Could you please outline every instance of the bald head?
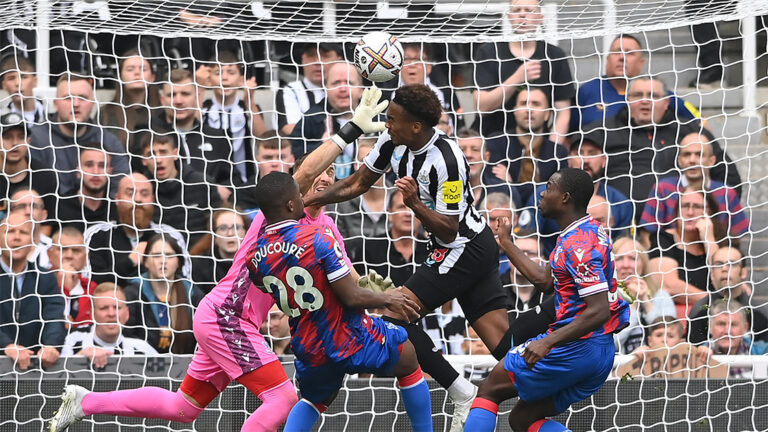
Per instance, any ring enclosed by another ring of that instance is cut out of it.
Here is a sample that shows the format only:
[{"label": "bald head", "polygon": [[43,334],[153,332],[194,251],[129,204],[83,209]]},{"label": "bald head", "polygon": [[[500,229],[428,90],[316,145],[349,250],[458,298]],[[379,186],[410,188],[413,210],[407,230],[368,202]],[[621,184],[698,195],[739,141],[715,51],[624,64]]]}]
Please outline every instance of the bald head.
[{"label": "bald head", "polygon": [[336,113],[351,113],[354,107],[358,105],[362,95],[362,78],[353,65],[345,62],[340,62],[329,65],[326,72],[326,83],[328,103]]},{"label": "bald head", "polygon": [[136,173],[122,178],[119,184],[115,197],[120,223],[135,227],[140,229],[144,229],[150,226],[154,210],[154,196],[152,184],[144,175]]},{"label": "bald head", "polygon": [[605,198],[596,194],[590,199],[587,210],[589,215],[602,224],[604,228],[608,229],[612,227],[613,223],[610,213],[610,205]]}]

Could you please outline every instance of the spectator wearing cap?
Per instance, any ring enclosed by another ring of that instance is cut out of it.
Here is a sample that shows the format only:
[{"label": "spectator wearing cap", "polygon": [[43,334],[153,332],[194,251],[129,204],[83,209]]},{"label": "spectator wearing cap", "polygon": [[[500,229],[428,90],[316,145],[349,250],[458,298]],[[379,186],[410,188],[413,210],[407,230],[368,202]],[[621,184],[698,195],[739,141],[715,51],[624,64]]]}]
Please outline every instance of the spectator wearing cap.
[{"label": "spectator wearing cap", "polygon": [[34,227],[32,222],[19,212],[13,212],[0,223],[0,347],[5,355],[12,359],[21,371],[29,368],[32,355],[38,355],[44,368],[51,365],[59,358],[59,350],[65,338],[64,315],[64,301],[54,276],[48,272],[41,271],[34,262],[29,262],[28,257],[34,250],[32,235]]},{"label": "spectator wearing cap", "polygon": [[34,63],[30,59],[14,53],[6,56],[0,60],[0,80],[2,84],[2,89],[9,94],[9,102],[0,110],[3,114],[11,112],[21,114],[28,123],[39,124],[46,120],[46,106],[44,101],[34,97],[34,90],[38,82]]},{"label": "spectator wearing cap", "polygon": [[38,163],[44,168],[53,168],[58,177],[57,188],[60,192],[74,190],[79,182],[76,173],[79,163],[79,146],[85,143],[98,143],[102,149],[111,155],[111,169],[114,174],[129,172],[129,161],[124,145],[113,135],[107,132],[90,117],[96,105],[92,80],[82,76],[66,73],[57,80],[57,95],[54,102],[57,112],[49,116],[48,122],[31,128],[31,152],[30,159]]},{"label": "spectator wearing cap", "polygon": [[344,57],[342,46],[326,43],[315,44],[309,43],[301,47],[298,53],[302,70],[302,77],[280,88],[276,94],[275,117],[274,129],[278,130],[282,136],[287,136],[291,134],[295,126],[312,105],[320,104],[325,97],[325,91],[323,87],[325,74],[330,64],[334,62],[342,61]]},{"label": "spectator wearing cap", "polygon": [[738,237],[748,232],[750,223],[747,213],[740,201],[737,191],[716,180],[711,179],[711,171],[716,162],[716,158],[713,152],[713,144],[709,137],[699,132],[692,132],[685,136],[680,143],[677,159],[677,166],[681,171],[680,175],[674,175],[663,178],[654,185],[650,193],[641,218],[641,226],[646,232],[653,233],[667,229],[674,221],[679,201],[679,192],[687,187],[709,191],[716,201],[718,206],[717,219],[726,227],[729,234]]},{"label": "spectator wearing cap", "polygon": [[[46,169],[34,160],[30,160],[29,147],[29,132],[27,124],[21,114],[12,112],[0,116],[0,139],[3,150],[0,154],[0,195],[2,199],[0,203],[0,212],[8,213],[13,204],[9,199],[16,191],[23,189],[34,189],[42,195],[46,208],[56,208],[56,189],[57,179],[53,171]],[[44,230],[46,234],[52,233],[49,225]]]},{"label": "spectator wearing cap", "polygon": [[[669,91],[666,86],[657,76],[638,76],[629,83],[627,92],[628,106],[620,110],[616,116],[604,122],[600,121],[586,127],[595,142],[602,145],[608,158],[606,169],[607,182],[632,200],[635,205],[634,220],[639,221],[646,201],[655,183],[660,179],[671,175],[675,172],[678,146],[682,138],[693,132],[708,134],[698,119],[688,120],[678,120],[670,102]],[[711,141],[716,162],[710,172],[713,179],[735,188],[739,187],[741,182],[736,166],[725,153],[716,141]]]},{"label": "spectator wearing cap", "polygon": [[[576,98],[576,104],[572,109],[571,130],[581,130],[588,132],[583,127],[591,123],[600,122],[617,115],[619,111],[627,105],[627,85],[631,79],[640,75],[645,64],[645,58],[642,44],[638,38],[628,34],[623,34],[616,37],[613,41],[606,56],[606,74],[601,77],[597,77],[579,86]],[[679,120],[689,120],[695,118],[700,118],[700,113],[692,103],[683,100],[670,91],[670,104]]]},{"label": "spectator wearing cap", "polygon": [[[615,188],[605,183],[605,170],[607,158],[601,147],[595,142],[595,138],[590,135],[581,135],[573,142],[569,152],[568,167],[582,169],[592,176],[595,189],[593,194],[603,197],[610,205],[610,213],[615,229],[611,233],[614,240],[632,226],[632,221],[634,206],[628,198]],[[555,221],[551,219],[543,218],[538,209],[538,202],[545,185],[540,185],[536,192],[526,204],[519,217],[519,225],[539,232],[542,237],[545,253],[549,254],[555,245],[556,237],[560,230]]]},{"label": "spectator wearing cap", "polygon": [[117,217],[117,211],[113,203],[108,197],[111,169],[110,162],[111,156],[94,143],[89,143],[81,146],[77,175],[79,183],[75,189],[65,192],[59,201],[54,218],[64,226],[74,227],[83,232],[89,227],[97,223],[115,221]]}]

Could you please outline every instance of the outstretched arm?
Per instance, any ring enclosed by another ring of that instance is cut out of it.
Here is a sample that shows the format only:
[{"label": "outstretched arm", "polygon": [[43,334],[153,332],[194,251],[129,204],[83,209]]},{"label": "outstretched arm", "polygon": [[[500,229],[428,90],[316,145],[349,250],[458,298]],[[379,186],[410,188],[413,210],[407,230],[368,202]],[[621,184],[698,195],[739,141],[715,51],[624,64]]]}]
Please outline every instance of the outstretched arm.
[{"label": "outstretched arm", "polygon": [[[311,195],[304,198],[304,203],[307,207],[312,206],[325,205],[331,203],[335,203],[349,200],[360,195],[369,189],[378,179],[381,175],[370,170],[367,166],[364,165],[352,175],[342,180],[335,183],[323,192]],[[305,162],[302,166],[308,164]]]},{"label": "outstretched arm", "polygon": [[363,93],[360,104],[355,110],[351,121],[344,125],[338,133],[322,143],[320,147],[311,153],[293,176],[299,185],[302,196],[308,191],[317,176],[328,168],[333,161],[343,152],[347,145],[353,142],[364,133],[378,133],[385,129],[385,123],[372,121],[388,106],[388,101],[378,102],[381,98],[382,91],[374,86],[366,89]]},{"label": "outstretched arm", "polygon": [[498,230],[499,242],[500,246],[506,254],[511,264],[529,281],[537,288],[545,293],[551,293],[554,289],[554,281],[552,274],[551,267],[548,262],[546,266],[542,266],[532,260],[521,250],[514,244],[511,235],[511,224],[509,218],[501,218]]},{"label": "outstretched arm", "polygon": [[351,274],[347,275],[331,283],[331,286],[334,292],[345,306],[353,308],[375,308],[384,307],[402,315],[411,320],[419,319],[418,309],[419,305],[398,290],[391,290],[381,293],[377,293],[370,290],[364,289],[358,286],[355,279]]}]

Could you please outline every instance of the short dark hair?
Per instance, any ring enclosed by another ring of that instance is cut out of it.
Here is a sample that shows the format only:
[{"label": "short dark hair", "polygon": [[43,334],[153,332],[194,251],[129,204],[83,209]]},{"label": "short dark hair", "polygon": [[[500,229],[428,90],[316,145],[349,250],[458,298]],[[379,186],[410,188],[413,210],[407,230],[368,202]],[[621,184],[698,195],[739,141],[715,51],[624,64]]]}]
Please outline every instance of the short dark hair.
[{"label": "short dark hair", "polygon": [[570,195],[576,210],[582,211],[586,212],[590,200],[594,192],[594,185],[591,176],[585,171],[581,169],[567,167],[556,172],[560,175],[558,185],[562,191]]},{"label": "short dark hair", "polygon": [[148,149],[154,144],[170,144],[174,148],[178,148],[178,144],[175,132],[169,131],[152,131],[151,133],[147,133],[142,136],[141,141],[141,147],[142,153]]},{"label": "short dark hair", "polygon": [[255,144],[258,153],[259,148],[278,149],[285,149],[290,150],[290,144],[289,140],[281,138],[277,131],[273,130],[267,130],[256,138]]},{"label": "short dark hair", "polygon": [[483,138],[479,131],[476,130],[468,127],[463,127],[456,132],[456,138],[462,139],[477,138]]},{"label": "short dark hair", "polygon": [[392,101],[402,107],[412,116],[418,121],[423,123],[430,128],[434,127],[438,124],[443,111],[442,106],[437,96],[431,88],[423,84],[412,84],[398,88]]},{"label": "short dark hair", "polygon": [[621,34],[614,38],[614,39],[612,43],[618,40],[623,39],[629,39],[634,41],[638,44],[641,49],[643,48],[643,45],[641,41],[636,37],[632,35],[628,34]]},{"label": "short dark hair", "polygon": [[244,65],[235,52],[227,50],[221,50],[212,56],[210,60],[211,66],[236,65],[241,74],[244,74]]},{"label": "short dark hair", "polygon": [[11,54],[4,57],[0,60],[0,80],[4,79],[6,72],[17,71],[31,73],[35,73],[36,69],[34,63],[29,59],[22,56],[18,56],[14,54]]},{"label": "short dark hair", "polygon": [[82,73],[64,72],[59,77],[56,82],[56,88],[63,82],[70,82],[84,81],[88,83],[93,89],[94,85],[94,79]]},{"label": "short dark hair", "polygon": [[433,60],[433,52],[431,44],[427,43],[408,42],[402,43],[403,51],[409,49],[413,49],[421,51],[421,60],[429,61]]},{"label": "short dark hair", "polygon": [[292,188],[297,187],[296,183],[291,175],[283,172],[276,171],[268,174],[260,179],[257,184],[255,190],[255,196],[257,204],[267,219],[270,219],[284,202],[287,192]]}]

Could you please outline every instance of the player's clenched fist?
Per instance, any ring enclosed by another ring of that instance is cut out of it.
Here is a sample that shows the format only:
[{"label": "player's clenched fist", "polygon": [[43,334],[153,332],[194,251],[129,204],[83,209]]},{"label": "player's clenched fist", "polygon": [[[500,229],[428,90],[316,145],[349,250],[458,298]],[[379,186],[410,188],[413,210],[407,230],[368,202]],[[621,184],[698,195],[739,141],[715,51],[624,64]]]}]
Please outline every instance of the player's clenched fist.
[{"label": "player's clenched fist", "polygon": [[523,357],[527,364],[530,369],[533,369],[535,365],[538,361],[542,359],[551,351],[552,347],[543,339],[539,339],[530,342],[525,348],[523,353]]},{"label": "player's clenched fist", "polygon": [[413,178],[409,176],[403,177],[403,178],[396,180],[395,185],[398,190],[402,194],[405,205],[411,208],[418,202],[420,201],[418,191],[418,186]]},{"label": "player's clenched fist", "polygon": [[417,320],[420,316],[419,311],[419,305],[413,300],[401,291],[399,290],[391,290],[384,293],[388,298],[386,304],[386,308],[395,313],[406,318],[409,322]]}]

